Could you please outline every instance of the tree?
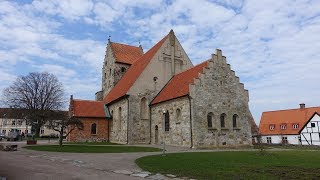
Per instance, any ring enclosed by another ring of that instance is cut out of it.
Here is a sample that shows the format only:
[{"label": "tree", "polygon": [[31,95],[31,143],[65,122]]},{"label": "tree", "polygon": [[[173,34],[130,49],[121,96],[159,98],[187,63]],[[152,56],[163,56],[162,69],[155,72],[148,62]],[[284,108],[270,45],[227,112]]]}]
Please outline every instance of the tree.
[{"label": "tree", "polygon": [[[70,117],[68,114],[68,112],[62,111],[51,111],[49,114],[50,116],[47,127],[56,131],[59,132],[59,145],[61,148],[63,140],[63,135],[68,136],[72,131],[76,129],[83,130],[84,126],[82,122],[78,119],[74,117]],[[68,132],[66,132],[66,131],[68,127]]]},{"label": "tree", "polygon": [[19,108],[28,110],[26,117],[20,117],[30,119],[32,124],[35,128],[35,135],[39,137],[40,129],[47,121],[47,112],[53,110],[58,110],[62,108],[64,104],[64,92],[62,84],[58,81],[57,77],[51,74],[44,72],[32,72],[25,76],[20,76],[14,81],[12,85],[7,88],[3,89],[3,100],[5,105],[12,108]]}]

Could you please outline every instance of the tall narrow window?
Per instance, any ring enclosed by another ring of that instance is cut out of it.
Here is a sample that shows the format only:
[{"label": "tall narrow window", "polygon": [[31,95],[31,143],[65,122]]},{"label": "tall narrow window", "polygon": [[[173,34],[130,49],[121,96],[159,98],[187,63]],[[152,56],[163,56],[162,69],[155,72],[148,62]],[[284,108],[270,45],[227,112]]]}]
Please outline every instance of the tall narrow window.
[{"label": "tall narrow window", "polygon": [[224,114],[221,114],[220,118],[220,122],[221,128],[225,128],[225,120],[226,114],[222,113]]},{"label": "tall narrow window", "polygon": [[141,100],[140,105],[140,113],[141,119],[149,119],[148,107],[148,103],[146,98],[144,96]]},{"label": "tall narrow window", "polygon": [[91,134],[96,134],[97,131],[96,130],[97,126],[96,123],[93,123],[91,126]]},{"label": "tall narrow window", "polygon": [[212,125],[213,113],[210,112],[209,114],[208,112],[207,119],[208,128],[212,128]]},{"label": "tall narrow window", "polygon": [[234,128],[237,127],[237,122],[238,116],[239,115],[235,114],[233,116],[233,126]]},{"label": "tall narrow window", "polygon": [[118,124],[118,128],[121,129],[121,122],[122,120],[121,115],[122,111],[121,107],[119,107],[118,112],[117,118]]},{"label": "tall narrow window", "polygon": [[176,111],[176,122],[180,122],[181,116],[181,110],[178,108]]},{"label": "tall narrow window", "polygon": [[166,111],[165,116],[165,131],[169,131],[170,125],[170,120],[169,113],[170,112]]}]

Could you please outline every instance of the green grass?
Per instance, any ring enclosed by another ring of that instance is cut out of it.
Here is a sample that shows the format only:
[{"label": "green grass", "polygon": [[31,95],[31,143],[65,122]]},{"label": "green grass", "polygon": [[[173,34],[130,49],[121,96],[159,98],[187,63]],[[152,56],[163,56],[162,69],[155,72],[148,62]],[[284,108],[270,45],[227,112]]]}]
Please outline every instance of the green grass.
[{"label": "green grass", "polygon": [[120,144],[108,142],[64,142],[63,144],[79,145],[122,145]]},{"label": "green grass", "polygon": [[265,152],[263,155],[256,151],[250,152],[207,152],[185,153],[167,154],[167,156],[156,155],[152,156],[143,157],[136,160],[137,165],[144,170],[155,173],[170,174],[174,174],[180,177],[186,177],[200,179],[320,179],[320,151],[292,151],[270,152]]},{"label": "green grass", "polygon": [[35,146],[25,146],[24,148],[32,150],[42,151],[59,152],[64,152],[83,153],[119,153],[138,152],[153,152],[160,151],[160,149],[156,148],[148,147],[128,146],[98,146],[78,145],[64,145],[60,148],[59,145],[37,145]]}]

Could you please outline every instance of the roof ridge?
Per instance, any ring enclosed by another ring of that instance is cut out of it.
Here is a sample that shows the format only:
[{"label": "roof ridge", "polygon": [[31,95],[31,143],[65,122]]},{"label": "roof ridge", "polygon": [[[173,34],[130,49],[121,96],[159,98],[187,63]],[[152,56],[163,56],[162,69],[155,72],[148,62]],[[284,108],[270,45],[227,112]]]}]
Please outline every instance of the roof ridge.
[{"label": "roof ridge", "polygon": [[132,47],[137,48],[141,48],[138,46],[136,46],[122,43],[114,42],[109,42],[112,44],[113,43],[114,44],[118,44]]},{"label": "roof ridge", "polygon": [[320,106],[315,106],[311,107],[306,107],[303,109],[300,108],[288,109],[275,110],[269,111],[264,111],[263,113],[273,112],[284,111],[299,110],[305,110],[313,108],[320,108]]},{"label": "roof ridge", "polygon": [[82,101],[95,102],[102,102],[104,101],[91,100],[77,99],[72,99],[75,101]]}]

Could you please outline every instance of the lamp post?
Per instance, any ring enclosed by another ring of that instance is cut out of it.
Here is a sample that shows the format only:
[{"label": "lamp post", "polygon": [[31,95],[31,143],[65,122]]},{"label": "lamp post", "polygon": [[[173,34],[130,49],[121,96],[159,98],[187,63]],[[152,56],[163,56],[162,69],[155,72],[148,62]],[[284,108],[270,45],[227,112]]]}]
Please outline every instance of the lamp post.
[{"label": "lamp post", "polygon": [[165,153],[166,149],[165,148],[165,122],[166,118],[165,113],[166,115],[166,110],[164,109],[162,110],[163,114],[163,151],[162,156],[166,156]]}]

